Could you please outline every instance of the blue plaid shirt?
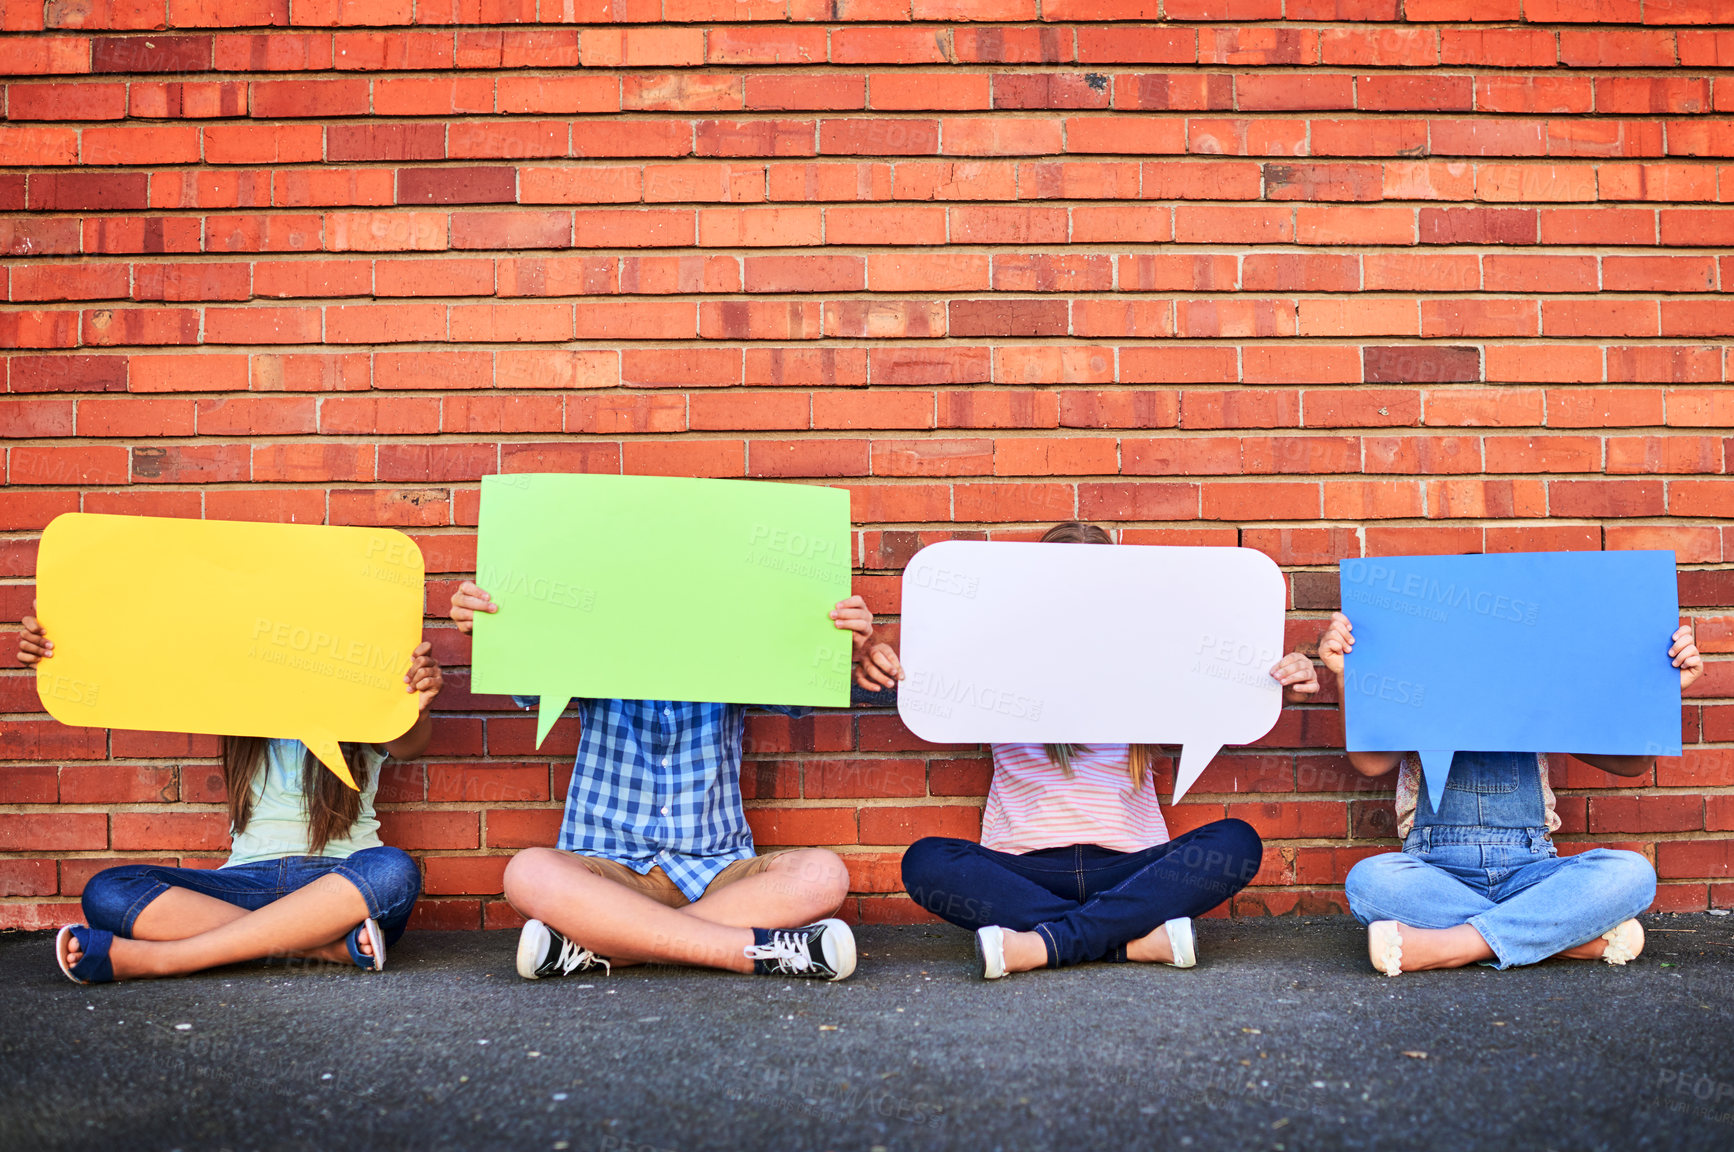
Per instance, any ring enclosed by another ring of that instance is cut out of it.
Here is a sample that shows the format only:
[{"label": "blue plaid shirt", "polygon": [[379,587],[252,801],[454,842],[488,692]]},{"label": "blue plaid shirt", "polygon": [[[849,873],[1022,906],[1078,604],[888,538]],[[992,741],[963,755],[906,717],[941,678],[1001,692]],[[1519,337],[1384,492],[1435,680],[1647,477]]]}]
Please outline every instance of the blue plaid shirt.
[{"label": "blue plaid shirt", "polygon": [[[735,704],[579,698],[581,736],[558,843],[560,849],[613,860],[643,875],[658,865],[688,900],[696,901],[729,863],[754,856],[752,836],[744,815],[739,781],[746,706]],[[766,706],[765,710],[797,717],[809,711],[798,707]],[[536,697],[513,697],[522,707],[535,707]]]}]

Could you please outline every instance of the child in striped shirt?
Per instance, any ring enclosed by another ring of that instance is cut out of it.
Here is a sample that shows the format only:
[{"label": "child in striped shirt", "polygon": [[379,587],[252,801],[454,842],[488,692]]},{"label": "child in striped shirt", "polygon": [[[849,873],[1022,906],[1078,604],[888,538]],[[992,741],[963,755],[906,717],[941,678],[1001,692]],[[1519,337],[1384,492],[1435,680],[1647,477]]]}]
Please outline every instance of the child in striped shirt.
[{"label": "child in striped shirt", "polygon": [[[1157,752],[1149,745],[994,744],[994,774],[983,816],[982,843],[943,837],[922,838],[908,849],[901,864],[905,888],[920,905],[954,924],[974,930],[984,979],[996,979],[1016,971],[1081,964],[1092,960],[1154,962],[1189,968],[1197,961],[1191,919],[1228,900],[1254,877],[1262,861],[1262,843],[1253,828],[1239,819],[1219,820],[1170,839],[1156,796],[1152,768]],[[1319,689],[1312,662],[1296,651],[1269,670],[1291,700],[1301,700]],[[1043,542],[1111,544],[1107,531],[1092,525],[1067,521],[1046,532]]]}]

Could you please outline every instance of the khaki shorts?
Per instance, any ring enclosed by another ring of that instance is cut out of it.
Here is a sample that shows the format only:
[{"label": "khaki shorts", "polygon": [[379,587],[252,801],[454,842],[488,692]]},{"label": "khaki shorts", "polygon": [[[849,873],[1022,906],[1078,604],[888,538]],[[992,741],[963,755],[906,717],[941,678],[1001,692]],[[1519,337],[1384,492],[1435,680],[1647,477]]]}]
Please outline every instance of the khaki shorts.
[{"label": "khaki shorts", "polygon": [[[595,874],[619,884],[670,907],[685,907],[690,902],[659,865],[646,874],[640,874],[625,865],[610,859],[574,854],[573,858]],[[781,851],[772,852],[730,862],[711,882],[704,891],[707,895],[735,882],[766,871]]]}]

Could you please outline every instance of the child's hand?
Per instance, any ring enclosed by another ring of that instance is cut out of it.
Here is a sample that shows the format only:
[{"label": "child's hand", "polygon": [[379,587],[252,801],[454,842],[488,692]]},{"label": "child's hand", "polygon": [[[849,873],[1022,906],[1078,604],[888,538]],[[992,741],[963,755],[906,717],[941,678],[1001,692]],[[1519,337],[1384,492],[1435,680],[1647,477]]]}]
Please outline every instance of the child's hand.
[{"label": "child's hand", "polygon": [[424,641],[412,652],[412,664],[403,678],[409,692],[419,693],[418,708],[424,713],[443,686],[443,676],[441,668],[436,659],[431,656],[431,643]]},{"label": "child's hand", "polygon": [[1342,612],[1333,612],[1329,626],[1321,638],[1318,648],[1320,658],[1329,670],[1340,676],[1344,669],[1344,656],[1353,650],[1352,626],[1348,618]]},{"label": "child's hand", "polygon": [[[1680,684],[1683,691],[1699,678],[1704,669],[1702,657],[1695,645],[1694,630],[1689,626],[1683,625],[1672,634],[1669,654],[1673,666],[1680,669]],[[24,659],[21,645],[20,660]]]},{"label": "child's hand", "polygon": [[855,682],[868,691],[881,691],[893,687],[896,682],[904,678],[905,674],[896,653],[887,643],[876,642],[860,656],[855,665],[854,672]]},{"label": "child's hand", "polygon": [[493,613],[498,611],[498,606],[492,602],[489,594],[472,581],[463,581],[451,597],[450,617],[462,633],[469,635],[472,631],[475,612]]},{"label": "child's hand", "polygon": [[1268,673],[1284,687],[1286,695],[1308,696],[1318,692],[1319,685],[1314,664],[1302,653],[1297,651],[1286,655]]},{"label": "child's hand", "polygon": [[871,638],[873,631],[873,617],[862,597],[856,595],[839,602],[828,615],[837,628],[851,631],[854,659],[859,662]]},{"label": "child's hand", "polygon": [[[17,652],[17,661],[29,667],[53,655],[53,644],[47,640],[38,620],[33,616],[26,615],[22,621],[22,631]],[[36,607],[33,600],[32,607]]]}]

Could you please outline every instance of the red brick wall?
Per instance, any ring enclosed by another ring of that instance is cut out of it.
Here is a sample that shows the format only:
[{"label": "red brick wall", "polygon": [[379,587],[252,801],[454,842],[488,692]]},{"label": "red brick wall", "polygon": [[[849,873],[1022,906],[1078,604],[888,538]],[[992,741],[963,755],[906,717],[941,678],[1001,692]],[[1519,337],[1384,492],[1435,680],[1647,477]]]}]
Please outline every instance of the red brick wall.
[{"label": "red brick wall", "polygon": [[[1725,477],[1734,265],[1734,28],[1716,0],[193,0],[0,0],[5,121],[0,126],[0,241],[7,247],[0,620],[27,611],[36,533],[56,513],[78,510],[402,526],[428,556],[430,633],[452,673],[427,762],[393,769],[382,793],[388,837],[425,861],[429,925],[511,924],[497,891],[510,852],[552,839],[576,733],[568,720],[538,755],[529,718],[466,692],[466,644],[438,618],[453,583],[472,567],[478,477],[495,471],[586,470],[770,478],[849,487],[859,532],[857,589],[894,616],[899,568],[920,543],[956,534],[1015,537],[1074,514],[1118,527],[1127,541],[1240,544],[1268,551],[1292,576],[1294,642],[1315,641],[1342,556],[1440,550],[1665,547],[1680,553],[1682,601],[1710,652],[1734,648],[1734,493]],[[86,876],[114,859],[216,861],[226,845],[211,739],[65,729],[42,716],[28,675],[0,675],[0,925],[41,926],[66,918]],[[856,916],[905,918],[894,861],[915,835],[975,832],[988,770],[981,749],[925,747],[886,712],[754,721],[746,782],[762,844],[835,844],[856,867]],[[1224,754],[1171,819],[1178,829],[1227,813],[1247,817],[1270,839],[1267,867],[1236,908],[1251,914],[1337,907],[1347,865],[1390,844],[1389,787],[1345,772],[1335,704],[1291,710],[1261,746]],[[1630,844],[1656,859],[1665,909],[1734,904],[1734,662],[1716,658],[1683,712],[1688,753],[1635,783],[1572,766],[1559,779],[1565,844]]]}]

